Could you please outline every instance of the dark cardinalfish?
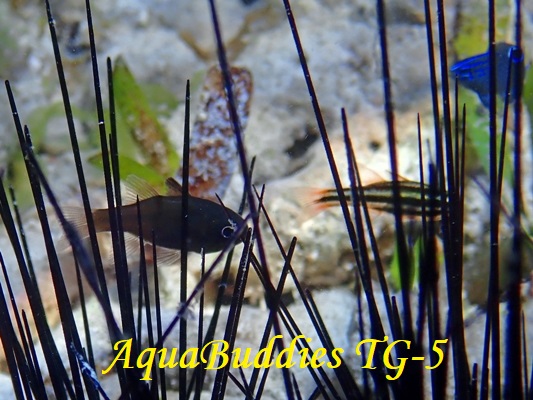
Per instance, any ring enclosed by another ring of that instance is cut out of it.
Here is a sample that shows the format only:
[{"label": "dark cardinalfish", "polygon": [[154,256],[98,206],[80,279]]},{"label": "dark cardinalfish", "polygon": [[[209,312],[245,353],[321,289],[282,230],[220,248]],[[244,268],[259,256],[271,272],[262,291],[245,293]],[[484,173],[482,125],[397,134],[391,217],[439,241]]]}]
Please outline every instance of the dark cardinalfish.
[{"label": "dark cardinalfish", "polygon": [[[424,186],[424,200],[422,200],[420,183],[418,182],[404,180],[398,182],[402,215],[409,217],[420,217],[424,211],[428,217],[439,218],[441,211],[441,200],[439,194],[431,196],[430,187],[427,185]],[[365,198],[368,208],[389,213],[394,213],[394,206],[393,185],[393,181],[381,181],[374,183],[362,186]],[[322,211],[330,207],[339,205],[339,199],[336,189],[312,189],[308,196],[311,198],[311,206],[317,211]],[[351,202],[351,188],[344,188],[343,190],[348,202]]]},{"label": "dark cardinalfish", "polygon": [[[476,55],[458,62],[450,68],[450,72],[457,77],[460,84],[467,88],[476,92],[485,107],[489,109],[490,91],[490,70],[489,51],[485,53]],[[523,73],[519,80],[522,85],[525,74],[524,67],[524,57],[522,51],[516,46],[505,43],[497,43],[495,45],[496,65],[496,93],[503,99],[505,98],[507,89],[507,80],[510,72],[510,101],[515,101],[518,93],[515,83],[515,77],[519,70]]]},{"label": "dark cardinalfish", "polygon": [[[127,180],[129,192],[126,196],[130,204],[123,205],[121,211],[124,231],[138,238],[139,234],[136,199],[138,195],[142,221],[142,230],[145,241],[150,242],[154,231],[157,246],[161,248],[163,258],[170,262],[179,260],[179,252],[175,251],[181,249],[182,231],[182,199],[181,185],[171,177],[166,180],[167,190],[166,195],[161,195],[147,183],[138,177],[130,176]],[[188,250],[199,254],[203,248],[205,253],[210,253],[222,250],[228,243],[234,232],[245,223],[243,218],[230,209],[210,200],[197,197],[189,196],[188,201]],[[66,218],[75,225],[84,235],[88,237],[85,217],[82,209],[65,209]],[[93,215],[96,232],[111,231],[108,209],[98,209],[93,211]]]}]

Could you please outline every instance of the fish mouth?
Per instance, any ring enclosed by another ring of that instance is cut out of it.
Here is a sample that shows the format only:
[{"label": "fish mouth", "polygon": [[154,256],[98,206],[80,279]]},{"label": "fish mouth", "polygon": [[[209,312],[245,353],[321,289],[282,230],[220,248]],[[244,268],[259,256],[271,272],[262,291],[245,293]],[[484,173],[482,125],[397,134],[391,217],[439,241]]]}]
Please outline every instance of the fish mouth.
[{"label": "fish mouth", "polygon": [[233,234],[238,233],[242,228],[242,232],[236,237],[236,243],[244,243],[246,239],[247,233],[248,228],[244,221],[239,222],[241,223],[235,223],[234,221],[234,229]]},{"label": "fish mouth", "polygon": [[246,239],[247,235],[247,233],[248,229],[244,229],[240,236],[238,236],[237,241],[237,243],[244,243]]},{"label": "fish mouth", "polygon": [[241,229],[242,229],[242,233],[237,237],[237,243],[245,243],[249,227],[248,226],[245,220],[242,220],[237,226],[236,232],[237,232]]}]

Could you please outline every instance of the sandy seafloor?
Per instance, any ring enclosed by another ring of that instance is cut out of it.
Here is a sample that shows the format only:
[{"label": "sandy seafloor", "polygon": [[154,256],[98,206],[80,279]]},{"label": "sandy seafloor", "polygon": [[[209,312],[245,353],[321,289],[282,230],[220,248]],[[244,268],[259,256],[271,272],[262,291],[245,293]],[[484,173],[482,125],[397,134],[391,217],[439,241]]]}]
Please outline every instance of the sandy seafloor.
[{"label": "sandy seafloor", "polygon": [[[298,197],[304,187],[331,187],[332,181],[320,139],[308,149],[294,152],[294,146],[307,136],[317,136],[316,123],[289,28],[280,2],[260,0],[248,6],[237,0],[218,1],[223,33],[228,41],[237,37],[241,44],[230,49],[230,63],[248,68],[253,73],[255,90],[245,140],[248,156],[258,156],[253,182],[266,185],[266,206],[286,247],[294,235],[299,239],[292,265],[305,283],[317,288],[314,295],[336,345],[350,352],[359,338],[356,321],[356,300],[349,286],[354,267],[350,245],[340,211],[332,209],[318,215],[307,215]],[[390,170],[384,118],[379,41],[374,1],[306,0],[293,2],[296,20],[344,183],[348,184],[340,119],[340,107],[345,108],[355,149],[366,179],[385,178]],[[105,57],[123,57],[139,82],[163,85],[182,102],[186,79],[200,77],[216,61],[208,2],[192,1],[92,0],[93,16],[101,73],[104,78]],[[420,113],[423,135],[429,138],[433,133],[426,35],[421,1],[399,0],[388,6],[388,34],[400,173],[404,178],[417,179],[419,154],[416,145],[416,117]],[[50,104],[61,101],[44,8],[32,1],[14,0],[0,3],[0,33],[8,43],[0,49],[0,77],[11,81],[23,121]],[[466,334],[470,361],[481,363],[481,341],[486,317],[471,303],[484,297],[488,264],[481,256],[487,251],[488,203],[483,193],[469,184],[465,228],[465,300],[468,323]],[[52,1],[61,45],[66,52],[68,41],[78,49],[64,58],[72,103],[81,109],[93,112],[92,80],[84,10],[80,0]],[[46,136],[40,158],[56,193],[65,204],[80,203],[64,120],[55,116],[43,128]],[[238,340],[240,347],[255,347],[262,332],[266,311],[258,283],[251,272],[247,296],[260,304],[243,307]],[[35,211],[29,210],[24,215],[32,256],[44,287],[50,284],[46,274],[47,264]],[[5,165],[16,147],[16,139],[6,98],[0,99],[0,166]],[[179,267],[162,268],[164,319],[170,321],[178,300]],[[103,318],[94,317],[95,358],[103,366],[111,360]],[[162,120],[178,150],[182,151],[183,103]],[[391,253],[393,230],[389,215],[375,215],[374,228],[386,255]],[[533,6],[524,4],[524,47],[527,62],[533,53]],[[97,169],[87,166],[88,181],[95,205],[104,203],[103,179]],[[265,235],[268,263],[274,274],[284,265],[272,237]],[[17,277],[16,262],[3,229],[0,233],[0,248],[13,277]],[[243,179],[236,173],[224,200],[229,207],[237,207]],[[278,371],[271,373],[263,398],[278,398],[283,385]],[[529,131],[524,123],[525,182],[531,182]],[[452,32],[458,1],[446,1],[447,32]],[[306,371],[295,371],[305,398],[314,383]],[[301,330],[312,338],[315,332],[296,303],[290,309],[302,319]],[[9,376],[0,374],[0,398],[10,398]],[[524,315],[533,315],[528,283],[524,285]],[[101,381],[112,397],[118,395],[114,377],[108,376]],[[78,120],[78,132],[84,142],[92,129]],[[198,258],[191,258],[190,284],[196,281]],[[202,58],[182,37],[190,36],[206,56]],[[99,315],[98,304],[93,299],[87,300],[91,315]],[[358,377],[360,361],[353,355],[347,358]],[[238,390],[229,384],[228,397],[240,398]],[[533,344],[531,319],[527,324],[528,344]],[[54,320],[53,297],[45,301]],[[95,153],[87,144],[83,151],[85,157]],[[531,185],[526,185],[526,199],[531,200]],[[68,281],[74,274],[67,268],[64,272]],[[22,291],[21,283],[14,279],[15,290]],[[192,102],[199,102],[197,89]],[[53,234],[61,236],[57,226]],[[502,305],[502,321],[506,310]]]}]

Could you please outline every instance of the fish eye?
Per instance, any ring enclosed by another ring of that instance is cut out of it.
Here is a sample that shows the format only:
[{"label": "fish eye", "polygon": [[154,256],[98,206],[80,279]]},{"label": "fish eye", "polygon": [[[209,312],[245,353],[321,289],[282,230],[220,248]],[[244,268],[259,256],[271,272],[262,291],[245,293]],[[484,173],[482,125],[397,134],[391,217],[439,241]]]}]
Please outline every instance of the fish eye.
[{"label": "fish eye", "polygon": [[508,55],[511,59],[513,63],[517,63],[522,61],[524,57],[523,54],[517,46],[512,46],[509,51],[509,55]]},{"label": "fish eye", "polygon": [[228,218],[229,225],[224,227],[221,231],[221,235],[225,238],[229,238],[237,229],[237,225],[233,220],[229,219]]},{"label": "fish eye", "polygon": [[221,230],[221,234],[224,238],[228,238],[231,237],[231,236],[235,230],[233,226],[229,225],[230,226],[226,226]]}]

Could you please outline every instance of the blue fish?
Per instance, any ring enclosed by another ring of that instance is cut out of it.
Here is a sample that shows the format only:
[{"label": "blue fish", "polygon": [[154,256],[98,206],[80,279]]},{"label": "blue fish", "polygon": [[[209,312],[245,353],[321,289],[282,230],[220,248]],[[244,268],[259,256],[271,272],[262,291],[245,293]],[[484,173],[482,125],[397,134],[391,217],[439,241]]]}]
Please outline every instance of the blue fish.
[{"label": "blue fish", "polygon": [[[489,51],[485,53],[476,55],[458,62],[453,65],[450,69],[451,73],[456,76],[460,84],[467,88],[476,92],[484,106],[489,108],[490,96],[490,70]],[[510,101],[516,101],[518,91],[515,85],[515,76],[520,70],[522,75],[520,81],[521,84],[524,79],[524,56],[521,50],[517,46],[505,43],[495,43],[496,65],[496,93],[505,100],[507,88],[507,80],[510,72],[511,73],[510,88]]]}]

